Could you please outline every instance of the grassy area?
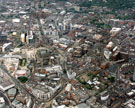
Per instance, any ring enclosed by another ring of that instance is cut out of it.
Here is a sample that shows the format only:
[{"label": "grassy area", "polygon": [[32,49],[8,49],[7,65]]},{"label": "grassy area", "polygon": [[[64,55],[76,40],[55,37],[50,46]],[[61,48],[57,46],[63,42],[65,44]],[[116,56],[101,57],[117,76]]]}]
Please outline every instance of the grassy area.
[{"label": "grassy area", "polygon": [[109,76],[108,79],[111,83],[115,82],[115,77],[111,76]]},{"label": "grassy area", "polygon": [[28,79],[27,77],[18,77],[18,79],[21,83],[25,83]]},{"label": "grassy area", "polygon": [[92,90],[92,87],[83,79],[77,78],[78,81],[85,86],[85,88],[89,89],[87,90]]},{"label": "grassy area", "polygon": [[92,74],[90,72],[86,75],[91,76]]}]

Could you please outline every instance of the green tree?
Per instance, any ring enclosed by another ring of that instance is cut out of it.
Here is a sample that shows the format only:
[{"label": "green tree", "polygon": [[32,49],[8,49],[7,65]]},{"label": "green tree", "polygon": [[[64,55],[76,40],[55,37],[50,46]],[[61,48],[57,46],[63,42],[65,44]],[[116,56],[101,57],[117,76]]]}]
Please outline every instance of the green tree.
[{"label": "green tree", "polygon": [[107,78],[109,79],[108,80],[113,83],[114,81],[115,83],[115,77],[111,76]]},{"label": "green tree", "polygon": [[85,86],[88,90],[92,90],[92,87],[88,84],[85,85]]},{"label": "green tree", "polygon": [[92,2],[90,1],[86,1],[81,3],[78,5],[81,7],[91,7],[92,6]]},{"label": "green tree", "polygon": [[18,77],[18,79],[21,83],[25,83],[28,79],[27,77]]}]

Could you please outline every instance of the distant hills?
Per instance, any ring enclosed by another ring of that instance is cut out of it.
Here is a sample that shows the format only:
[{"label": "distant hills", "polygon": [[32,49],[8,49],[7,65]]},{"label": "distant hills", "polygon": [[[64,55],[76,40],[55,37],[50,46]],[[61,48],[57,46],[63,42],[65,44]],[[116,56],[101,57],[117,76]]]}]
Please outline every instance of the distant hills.
[{"label": "distant hills", "polygon": [[94,5],[99,6],[106,7],[114,9],[126,9],[135,7],[135,0],[86,0],[78,4],[83,7],[90,7]]},{"label": "distant hills", "polygon": [[76,2],[79,6],[84,7],[90,7],[95,5],[98,6],[106,7],[111,8],[116,10],[117,9],[126,9],[135,7],[135,0],[53,0],[56,1],[61,1],[65,2],[69,1],[70,2],[74,2],[75,3]]},{"label": "distant hills", "polygon": [[45,1],[52,2],[50,1],[63,2],[72,2],[77,4],[81,7],[88,7],[88,8],[92,6],[98,6],[110,8],[115,10],[120,9],[122,9],[135,8],[135,0],[27,0],[33,2],[33,1],[37,1],[42,2],[40,1]]}]

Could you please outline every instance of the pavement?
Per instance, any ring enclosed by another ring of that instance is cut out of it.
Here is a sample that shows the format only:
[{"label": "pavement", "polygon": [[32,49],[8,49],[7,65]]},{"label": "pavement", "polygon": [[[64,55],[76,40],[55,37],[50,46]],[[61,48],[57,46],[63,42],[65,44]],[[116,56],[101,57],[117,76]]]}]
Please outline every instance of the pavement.
[{"label": "pavement", "polygon": [[4,98],[5,102],[5,104],[9,106],[10,104],[10,102],[7,96],[4,92],[0,91],[0,96]]},{"label": "pavement", "polygon": [[20,82],[15,79],[9,72],[8,74],[8,70],[7,70],[2,66],[0,66],[0,70],[2,70],[4,72],[10,77],[17,87],[29,96],[30,96],[33,102],[34,105],[34,102],[39,101],[36,99],[37,98],[33,96],[24,86],[20,84]]}]

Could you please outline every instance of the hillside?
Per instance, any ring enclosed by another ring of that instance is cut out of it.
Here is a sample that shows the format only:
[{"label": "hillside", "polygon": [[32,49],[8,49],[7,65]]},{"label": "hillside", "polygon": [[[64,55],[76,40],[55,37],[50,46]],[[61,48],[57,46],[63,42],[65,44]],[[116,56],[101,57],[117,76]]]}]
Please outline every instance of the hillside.
[{"label": "hillside", "polygon": [[84,7],[90,7],[95,5],[98,6],[106,7],[114,9],[126,9],[135,7],[135,0],[90,0],[92,1],[88,0],[90,1],[86,0],[84,1],[80,3],[79,2],[79,6]]}]

